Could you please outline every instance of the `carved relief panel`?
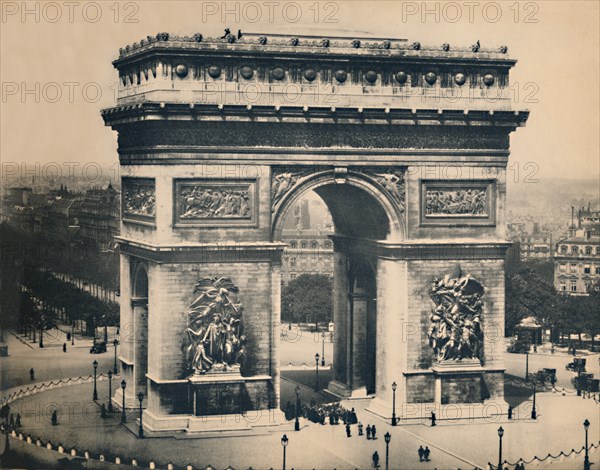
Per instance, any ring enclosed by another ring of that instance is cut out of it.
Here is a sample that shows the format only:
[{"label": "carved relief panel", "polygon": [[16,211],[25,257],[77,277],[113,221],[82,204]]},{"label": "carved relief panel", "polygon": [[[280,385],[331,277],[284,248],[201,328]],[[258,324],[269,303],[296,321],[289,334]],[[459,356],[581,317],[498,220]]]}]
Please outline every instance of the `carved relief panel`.
[{"label": "carved relief panel", "polygon": [[443,180],[421,180],[421,225],[495,225],[495,208],[496,204],[495,195],[495,182],[491,180],[455,180],[451,181]]},{"label": "carved relief panel", "polygon": [[122,215],[123,221],[130,222],[138,222],[155,223],[156,200],[155,181],[151,178],[136,178],[124,177],[122,180]]},{"label": "carved relief panel", "polygon": [[256,204],[258,199],[256,192],[256,180],[224,180],[192,179],[177,179],[174,185],[174,226],[203,225],[255,225],[257,212]]}]

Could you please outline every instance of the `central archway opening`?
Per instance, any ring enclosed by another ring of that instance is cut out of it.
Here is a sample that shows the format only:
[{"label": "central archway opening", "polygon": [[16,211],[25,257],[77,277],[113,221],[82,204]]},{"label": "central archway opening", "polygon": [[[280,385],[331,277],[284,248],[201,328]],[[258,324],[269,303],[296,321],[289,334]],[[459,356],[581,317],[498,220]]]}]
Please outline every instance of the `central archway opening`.
[{"label": "central archway opening", "polygon": [[[305,385],[313,385],[313,380],[320,380],[319,387],[341,397],[354,396],[373,396],[376,389],[377,328],[377,256],[365,248],[371,242],[383,241],[390,237],[390,217],[381,201],[363,188],[349,184],[331,183],[300,189],[285,200],[275,215],[274,241],[283,241],[288,245],[282,258],[282,334],[280,362],[285,374],[286,366],[308,366],[309,370],[315,368],[316,353],[320,356],[321,378],[314,377],[309,372]],[[324,285],[328,290],[329,306],[319,313],[318,305],[322,298]],[[322,286],[315,286],[315,282],[320,282]]]}]

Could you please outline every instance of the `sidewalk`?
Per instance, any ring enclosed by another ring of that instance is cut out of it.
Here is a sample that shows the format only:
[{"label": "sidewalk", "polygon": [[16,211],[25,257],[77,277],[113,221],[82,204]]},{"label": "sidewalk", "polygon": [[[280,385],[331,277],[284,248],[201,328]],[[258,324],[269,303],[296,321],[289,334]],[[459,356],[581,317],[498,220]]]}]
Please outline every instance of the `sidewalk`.
[{"label": "sidewalk", "polygon": [[[582,422],[586,418],[590,420],[589,443],[596,443],[600,440],[598,408],[593,401],[550,393],[538,393],[538,420],[530,420],[531,401],[525,402],[515,410],[515,419],[509,422],[504,416],[485,421],[440,421],[436,428],[420,422],[394,427],[362,409],[368,401],[353,402],[363,426],[376,423],[378,439],[372,440],[357,436],[357,426],[352,426],[352,438],[346,438],[344,426],[317,425],[303,419],[301,432],[293,432],[288,422],[277,432],[245,436],[191,438],[183,432],[180,438],[140,439],[128,430],[120,426],[118,413],[106,421],[99,418],[99,406],[91,401],[93,384],[83,384],[44,392],[12,403],[12,411],[23,415],[23,432],[54,444],[61,443],[68,449],[75,447],[79,454],[86,450],[96,457],[102,452],[106,457],[137,458],[140,463],[154,460],[159,468],[170,461],[180,467],[191,463],[197,466],[212,465],[217,468],[225,468],[229,465],[235,468],[280,468],[282,450],[280,440],[284,432],[289,438],[287,453],[289,469],[343,469],[370,468],[372,452],[378,451],[383,466],[385,455],[384,433],[391,432],[390,469],[485,468],[487,462],[497,463],[498,454],[498,427],[505,428],[503,458],[514,463],[520,458],[527,460],[583,447],[584,438]],[[418,461],[417,448],[428,445],[432,452],[430,462],[422,463]],[[103,382],[98,385],[99,403],[108,402],[108,383]],[[50,414],[55,407],[59,410],[59,426],[50,426]],[[567,461],[581,468],[582,454]],[[129,424],[136,423],[136,411],[128,415]],[[598,465],[598,452],[592,452],[591,461]],[[555,464],[553,468],[572,468]],[[288,387],[283,379],[281,388]]]}]

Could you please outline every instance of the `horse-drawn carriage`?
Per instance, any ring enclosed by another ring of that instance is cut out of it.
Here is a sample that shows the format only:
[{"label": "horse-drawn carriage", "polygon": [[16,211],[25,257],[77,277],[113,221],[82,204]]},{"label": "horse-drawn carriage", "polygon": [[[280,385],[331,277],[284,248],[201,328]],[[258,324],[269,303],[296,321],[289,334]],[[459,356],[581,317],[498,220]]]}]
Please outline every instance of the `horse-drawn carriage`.
[{"label": "horse-drawn carriage", "polygon": [[567,370],[579,373],[581,372],[585,372],[586,360],[585,358],[575,357],[572,362],[571,362],[566,365],[566,370]]}]

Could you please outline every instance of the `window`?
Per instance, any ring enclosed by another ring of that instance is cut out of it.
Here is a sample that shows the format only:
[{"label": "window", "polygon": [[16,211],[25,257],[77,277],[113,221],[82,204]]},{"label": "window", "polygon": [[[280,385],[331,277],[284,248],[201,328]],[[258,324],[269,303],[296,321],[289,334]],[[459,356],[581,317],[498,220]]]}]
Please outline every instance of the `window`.
[{"label": "window", "polygon": [[290,247],[296,249],[298,245],[296,240],[294,240],[290,242]]},{"label": "window", "polygon": [[308,245],[307,241],[303,240],[301,243],[301,247],[302,249],[306,249],[308,246]]},{"label": "window", "polygon": [[559,266],[560,272],[566,272],[567,266],[566,264],[560,264]]},{"label": "window", "polygon": [[568,250],[568,247],[565,245],[561,245],[560,248],[560,252],[566,254]]},{"label": "window", "polygon": [[595,269],[595,274],[600,275],[600,266],[596,266]]},{"label": "window", "polygon": [[577,245],[573,245],[571,249],[574,254],[578,253],[579,249],[578,251],[578,247]]},{"label": "window", "polygon": [[584,268],[584,274],[590,274],[591,272],[591,266],[589,265],[585,265]]},{"label": "window", "polygon": [[310,244],[310,248],[313,249],[317,249],[318,247],[318,243],[315,241],[311,241]]},{"label": "window", "polygon": [[290,264],[292,267],[296,267],[297,263],[297,259],[294,257],[293,256],[290,260]]},{"label": "window", "polygon": [[586,246],[585,250],[585,254],[588,255],[592,255],[592,247],[590,246]]},{"label": "window", "polygon": [[573,273],[577,273],[577,265],[575,264],[571,264],[570,267],[570,272]]},{"label": "window", "polygon": [[560,283],[560,290],[562,291],[566,291],[566,284],[564,283]]},{"label": "window", "polygon": [[290,279],[292,280],[296,279],[297,275],[298,274],[293,273],[291,274],[290,275]]},{"label": "window", "polygon": [[596,255],[600,255],[600,246],[597,246],[596,249]]},{"label": "window", "polygon": [[570,283],[570,291],[572,292],[576,292],[577,290],[577,285],[576,280],[571,280]]}]

